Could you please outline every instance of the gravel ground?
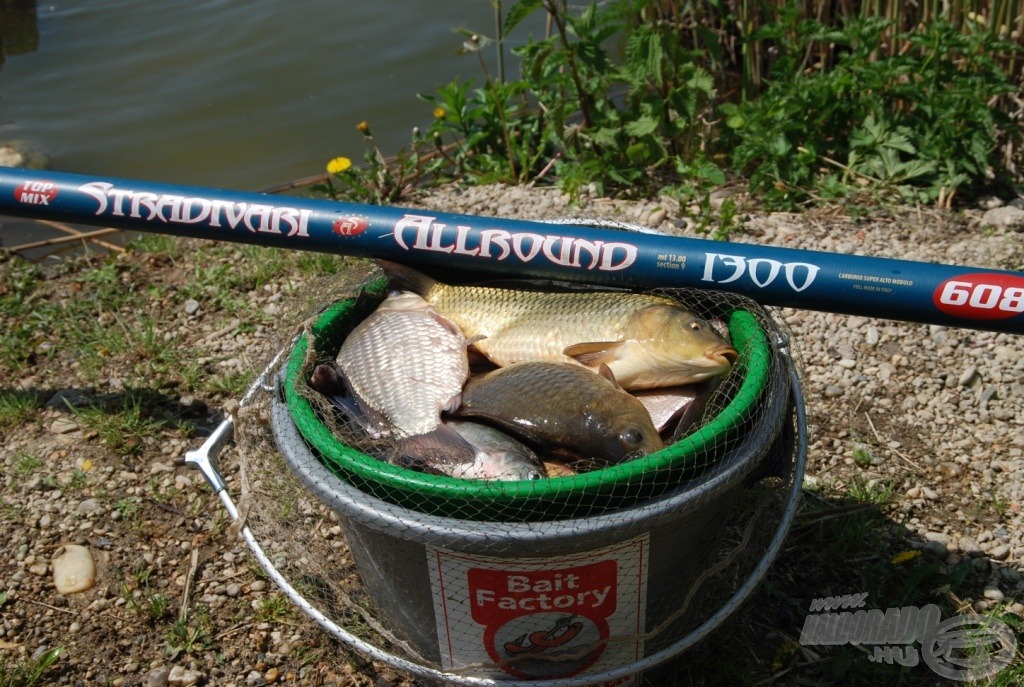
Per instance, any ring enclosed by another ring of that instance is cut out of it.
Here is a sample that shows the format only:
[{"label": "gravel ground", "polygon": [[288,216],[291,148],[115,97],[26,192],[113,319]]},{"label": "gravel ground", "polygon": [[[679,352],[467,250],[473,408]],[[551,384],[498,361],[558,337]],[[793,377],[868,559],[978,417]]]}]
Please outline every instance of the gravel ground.
[{"label": "gravel ground", "polygon": [[[202,439],[173,429],[121,456],[66,410],[86,394],[114,394],[124,390],[117,377],[85,390],[73,369],[57,361],[17,370],[0,369],[0,388],[47,394],[51,402],[20,426],[3,430],[0,546],[10,552],[0,566],[0,663],[41,655],[48,648],[63,647],[62,656],[41,684],[188,685],[333,684],[386,686],[412,683],[393,671],[347,655],[279,596],[231,534],[214,498],[200,478],[177,461]],[[812,433],[806,489],[841,488],[858,477],[895,488],[888,516],[904,525],[927,554],[952,564],[971,558],[976,580],[964,602],[982,611],[998,606],[1024,616],[1024,460],[1024,341],[1015,336],[786,309],[802,371]],[[806,214],[749,214],[734,241],[1017,270],[1024,268],[1024,209],[1003,207],[952,214],[908,210],[851,220],[837,211],[819,210]],[[273,324],[281,308],[308,285],[292,277],[239,296],[259,306],[264,317],[252,326],[223,328],[225,314],[213,302],[183,303],[171,296],[152,304],[157,330],[194,349],[211,373],[257,370],[280,333]],[[640,223],[669,233],[695,234],[674,201],[621,202],[586,198],[571,210],[556,190],[492,188],[444,189],[416,202],[440,210],[526,218],[582,216]],[[143,288],[147,280],[179,283],[208,259],[208,243],[184,242],[185,254],[167,264],[153,264],[144,253],[121,256],[125,284]],[[55,589],[54,573],[63,544],[83,544],[95,561],[97,583],[84,591],[64,594]],[[225,397],[183,395],[175,389],[151,389],[155,402],[207,431],[216,425]],[[82,297],[84,264],[56,270],[46,289],[53,298]],[[337,528],[325,527],[323,536],[338,538]],[[235,489],[236,476],[228,469],[229,488]],[[771,675],[766,664],[756,680]]]}]

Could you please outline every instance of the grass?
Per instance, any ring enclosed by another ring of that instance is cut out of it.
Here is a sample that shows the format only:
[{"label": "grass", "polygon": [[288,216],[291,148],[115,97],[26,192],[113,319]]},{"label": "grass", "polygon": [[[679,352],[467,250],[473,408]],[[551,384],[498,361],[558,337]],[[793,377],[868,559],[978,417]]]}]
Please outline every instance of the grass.
[{"label": "grass", "polygon": [[254,372],[241,370],[236,370],[214,376],[206,382],[207,387],[213,392],[234,398],[243,395],[251,383],[254,376]]},{"label": "grass", "polygon": [[96,433],[107,448],[117,455],[128,456],[137,452],[143,445],[147,439],[157,437],[174,424],[164,419],[158,419],[151,416],[142,399],[129,394],[120,404],[110,402],[104,405],[94,405],[83,408],[71,408],[81,426]]},{"label": "grass", "polygon": [[972,681],[961,683],[966,687],[1018,687],[1024,684],[1024,659],[1018,651],[1017,661],[996,675],[991,678],[980,681]]},{"label": "grass", "polygon": [[152,500],[161,504],[169,504],[182,494],[182,490],[175,486],[170,486],[165,489],[163,488],[159,477],[153,476],[149,482],[149,490]]},{"label": "grass", "polygon": [[14,467],[16,472],[19,476],[26,477],[32,474],[44,465],[43,461],[37,457],[22,450],[15,454]]},{"label": "grass", "polygon": [[984,496],[980,496],[964,509],[965,513],[976,519],[981,520],[990,514],[994,514],[1000,518],[1004,518],[1010,511],[1010,501],[1004,497],[997,495],[995,491],[991,491],[990,493]]},{"label": "grass", "polygon": [[165,636],[168,647],[168,652],[172,658],[182,654],[192,654],[202,652],[212,647],[214,643],[209,633],[211,625],[207,614],[197,618],[202,614],[196,613],[187,620],[178,619],[168,630]]},{"label": "grass", "polygon": [[11,429],[24,424],[32,419],[41,407],[40,399],[35,395],[11,390],[1,390],[0,395],[0,429]]},{"label": "grass", "polygon": [[158,260],[162,257],[176,258],[182,254],[181,243],[177,237],[159,234],[144,234],[130,240],[125,248],[129,250],[148,254],[151,260]]},{"label": "grass", "polygon": [[261,622],[274,623],[280,623],[283,621],[289,620],[294,616],[295,610],[290,600],[282,594],[276,593],[267,596],[259,600],[255,610],[256,614],[256,619]]},{"label": "grass", "polygon": [[861,444],[857,444],[853,450],[852,455],[853,460],[859,467],[864,468],[870,467],[874,462],[874,457],[869,448]]},{"label": "grass", "polygon": [[158,621],[167,616],[170,610],[170,601],[165,595],[151,591],[147,585],[134,590],[125,582],[121,582],[120,596],[125,602],[126,607],[133,612],[145,616],[151,621]]},{"label": "grass", "polygon": [[29,687],[48,683],[40,681],[44,675],[58,660],[63,651],[63,647],[57,647],[43,652],[34,658],[30,657],[24,658],[12,664],[6,658],[0,658],[0,687]]},{"label": "grass", "polygon": [[136,497],[127,497],[116,502],[112,506],[113,510],[118,512],[123,521],[133,524],[138,524],[142,508],[140,500]]}]

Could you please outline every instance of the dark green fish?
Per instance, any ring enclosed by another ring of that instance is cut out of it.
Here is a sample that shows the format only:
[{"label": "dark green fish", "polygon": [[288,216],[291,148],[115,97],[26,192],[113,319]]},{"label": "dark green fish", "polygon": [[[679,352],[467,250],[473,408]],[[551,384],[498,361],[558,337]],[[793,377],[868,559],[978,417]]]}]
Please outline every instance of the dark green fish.
[{"label": "dark green fish", "polygon": [[567,452],[603,465],[614,464],[660,450],[664,446],[644,406],[635,398],[616,385],[606,367],[603,376],[573,363],[551,362],[523,362],[501,368],[469,381],[464,390],[458,415],[483,418],[543,447],[560,452]]}]

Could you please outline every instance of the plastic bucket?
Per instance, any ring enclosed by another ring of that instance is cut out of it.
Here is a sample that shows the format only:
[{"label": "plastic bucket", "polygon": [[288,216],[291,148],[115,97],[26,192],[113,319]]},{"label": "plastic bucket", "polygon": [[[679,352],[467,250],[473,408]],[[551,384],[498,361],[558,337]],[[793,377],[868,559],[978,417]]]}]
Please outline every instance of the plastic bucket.
[{"label": "plastic bucket", "polygon": [[770,393],[769,386],[774,383],[776,396],[788,394],[788,376],[777,368],[779,363],[757,316],[745,309],[737,308],[715,314],[727,320],[732,340],[740,355],[734,375],[740,376],[739,386],[726,406],[698,431],[649,456],[579,475],[532,481],[492,483],[422,473],[386,463],[339,441],[320,419],[310,402],[298,390],[308,375],[307,351],[312,342],[319,353],[336,353],[342,342],[341,337],[356,302],[350,299],[330,306],[295,344],[285,370],[284,396],[299,432],[330,468],[347,482],[386,501],[432,515],[498,521],[570,517],[585,510],[592,513],[620,508],[662,494],[704,467],[721,446],[748,431]]},{"label": "plastic bucket", "polygon": [[791,360],[775,352],[763,373],[774,382],[761,384],[755,408],[749,408],[741,434],[700,473],[681,479],[657,493],[600,514],[526,522],[482,521],[422,512],[403,505],[389,489],[380,497],[338,476],[330,462],[312,449],[295,421],[293,409],[279,390],[272,407],[271,423],[277,444],[292,471],[337,514],[363,582],[386,624],[413,647],[425,664],[458,674],[502,681],[560,679],[611,673],[621,676],[650,666],[644,658],[659,653],[692,629],[698,617],[691,593],[714,558],[723,552],[722,530],[727,516],[751,482],[773,464],[775,472],[788,474],[792,449]]}]

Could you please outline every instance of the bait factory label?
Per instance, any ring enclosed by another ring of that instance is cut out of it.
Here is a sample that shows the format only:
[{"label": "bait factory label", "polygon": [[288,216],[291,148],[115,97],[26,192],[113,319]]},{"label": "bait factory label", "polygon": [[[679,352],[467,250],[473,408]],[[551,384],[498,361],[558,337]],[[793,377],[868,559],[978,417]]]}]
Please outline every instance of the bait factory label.
[{"label": "bait factory label", "polygon": [[496,664],[495,677],[504,673],[526,679],[565,677],[622,667],[643,657],[643,642],[630,639],[644,633],[648,546],[647,534],[614,546],[570,556],[511,560],[472,556],[440,549],[427,550],[442,665],[448,670],[475,664]]}]

